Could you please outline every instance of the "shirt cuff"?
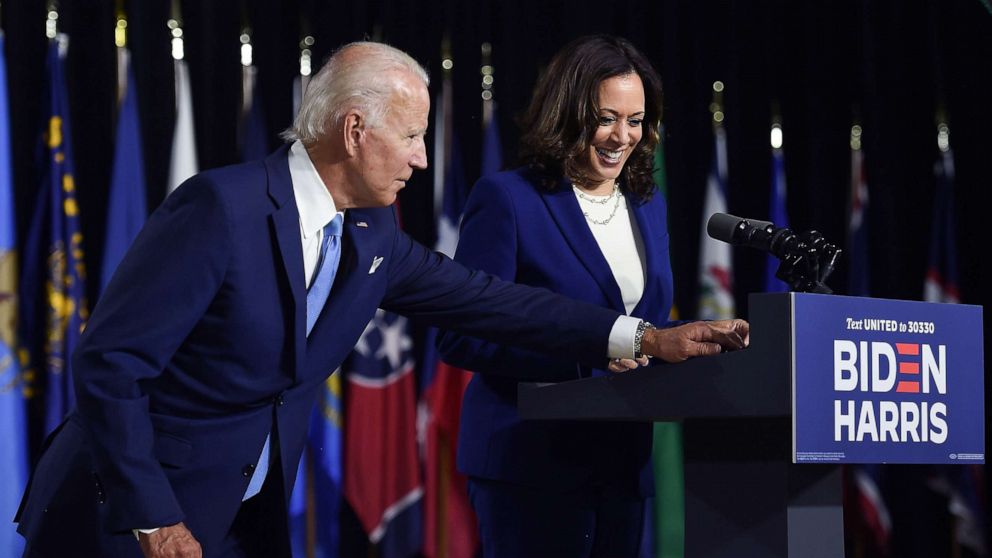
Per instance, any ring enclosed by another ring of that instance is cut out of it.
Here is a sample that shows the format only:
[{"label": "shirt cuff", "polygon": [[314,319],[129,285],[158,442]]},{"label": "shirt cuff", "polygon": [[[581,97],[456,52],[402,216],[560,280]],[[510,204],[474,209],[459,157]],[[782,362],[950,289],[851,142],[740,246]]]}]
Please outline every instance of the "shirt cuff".
[{"label": "shirt cuff", "polygon": [[153,528],[149,529],[132,529],[132,531],[136,539],[138,538],[139,533],[146,534],[151,534],[159,530],[161,528]]},{"label": "shirt cuff", "polygon": [[637,328],[642,320],[630,316],[622,315],[617,318],[610,332],[608,348],[608,358],[623,358],[630,359],[634,358],[634,339]]}]

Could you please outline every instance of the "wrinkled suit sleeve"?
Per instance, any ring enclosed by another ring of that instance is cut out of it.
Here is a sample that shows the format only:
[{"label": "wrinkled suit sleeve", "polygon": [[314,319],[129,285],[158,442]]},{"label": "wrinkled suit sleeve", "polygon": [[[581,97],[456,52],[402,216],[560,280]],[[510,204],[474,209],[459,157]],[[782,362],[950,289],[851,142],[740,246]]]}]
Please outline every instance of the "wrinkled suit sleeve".
[{"label": "wrinkled suit sleeve", "polygon": [[230,253],[229,217],[224,202],[209,179],[199,175],[171,195],[149,219],[116,272],[93,313],[73,358],[78,411],[93,441],[94,457],[109,508],[108,527],[115,531],[162,526],[182,522],[184,515],[161,466],[154,456],[154,432],[149,412],[149,399],[142,389],[142,381],[161,375],[172,356],[203,315],[221,285]]},{"label": "wrinkled suit sleeve", "polygon": [[619,314],[612,310],[572,300],[544,289],[515,284],[484,272],[470,269],[415,242],[397,227],[390,267],[387,292],[381,306],[386,310],[407,315],[429,325],[503,345],[510,345],[547,354],[569,354],[574,360],[592,366],[601,366],[606,359],[609,333]]}]

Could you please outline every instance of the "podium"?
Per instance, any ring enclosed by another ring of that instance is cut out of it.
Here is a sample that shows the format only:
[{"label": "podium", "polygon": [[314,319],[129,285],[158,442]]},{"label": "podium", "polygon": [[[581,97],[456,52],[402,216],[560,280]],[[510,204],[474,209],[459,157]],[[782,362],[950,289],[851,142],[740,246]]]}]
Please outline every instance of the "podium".
[{"label": "podium", "polygon": [[[523,419],[554,420],[683,421],[685,469],[685,552],[687,557],[727,558],[747,556],[805,558],[833,558],[844,555],[841,473],[839,463],[794,463],[795,363],[797,330],[820,329],[819,319],[829,320],[835,326],[826,336],[845,336],[854,318],[836,317],[875,305],[898,316],[925,316],[932,307],[943,306],[936,314],[956,314],[950,305],[784,293],[778,294],[753,294],[749,297],[750,345],[747,349],[673,364],[664,363],[621,374],[553,384],[520,384],[517,407]],[[839,307],[837,316],[823,319],[824,313],[797,316],[797,297],[823,297],[805,300]],[[977,329],[970,336],[979,339],[976,373],[981,386],[981,309],[977,308]],[[974,460],[984,460],[983,441],[970,450]],[[827,361],[830,372],[816,372],[831,382],[836,364]],[[828,392],[828,398],[849,397],[849,393]],[[863,462],[905,462],[896,457]],[[979,394],[977,413],[983,413]],[[895,333],[903,340],[911,335]],[[972,385],[963,392],[976,392]]]}]

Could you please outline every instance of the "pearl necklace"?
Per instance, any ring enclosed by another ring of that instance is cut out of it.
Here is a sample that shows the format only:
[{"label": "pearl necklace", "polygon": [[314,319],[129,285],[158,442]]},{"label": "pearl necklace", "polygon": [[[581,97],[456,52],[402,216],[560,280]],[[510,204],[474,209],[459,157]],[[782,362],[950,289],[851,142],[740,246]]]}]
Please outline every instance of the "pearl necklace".
[{"label": "pearl necklace", "polygon": [[579,199],[586,202],[600,206],[607,204],[611,199],[615,201],[611,212],[606,218],[601,220],[593,218],[586,209],[582,209],[583,214],[588,221],[594,224],[601,225],[606,225],[610,223],[617,213],[622,195],[620,194],[618,185],[615,181],[613,191],[610,195],[603,197],[592,197],[586,194],[573,184],[573,189]]}]

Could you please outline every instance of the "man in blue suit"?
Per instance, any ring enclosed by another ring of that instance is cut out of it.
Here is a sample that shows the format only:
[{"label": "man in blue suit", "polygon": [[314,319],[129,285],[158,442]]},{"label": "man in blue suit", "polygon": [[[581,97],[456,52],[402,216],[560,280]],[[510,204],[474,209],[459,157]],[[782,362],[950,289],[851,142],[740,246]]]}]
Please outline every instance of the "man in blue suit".
[{"label": "man in blue suit", "polygon": [[[677,359],[744,346],[743,329],[646,330],[639,320],[620,317],[618,312],[571,301],[543,290],[517,286],[465,268],[420,246],[400,231],[391,205],[413,171],[427,166],[424,142],[429,110],[426,72],[406,54],[379,43],[355,43],[339,50],[313,79],[288,139],[295,140],[265,160],[201,173],[176,190],[149,219],[97,305],[73,360],[78,407],[49,440],[18,514],[19,530],[27,539],[26,556],[289,556],[285,508],[305,441],[309,414],[319,386],[349,353],[378,306],[464,333],[533,349],[574,354],[578,360],[601,366],[607,357],[629,357],[640,342],[645,352]],[[631,340],[621,353],[609,354],[608,341]]]}]

